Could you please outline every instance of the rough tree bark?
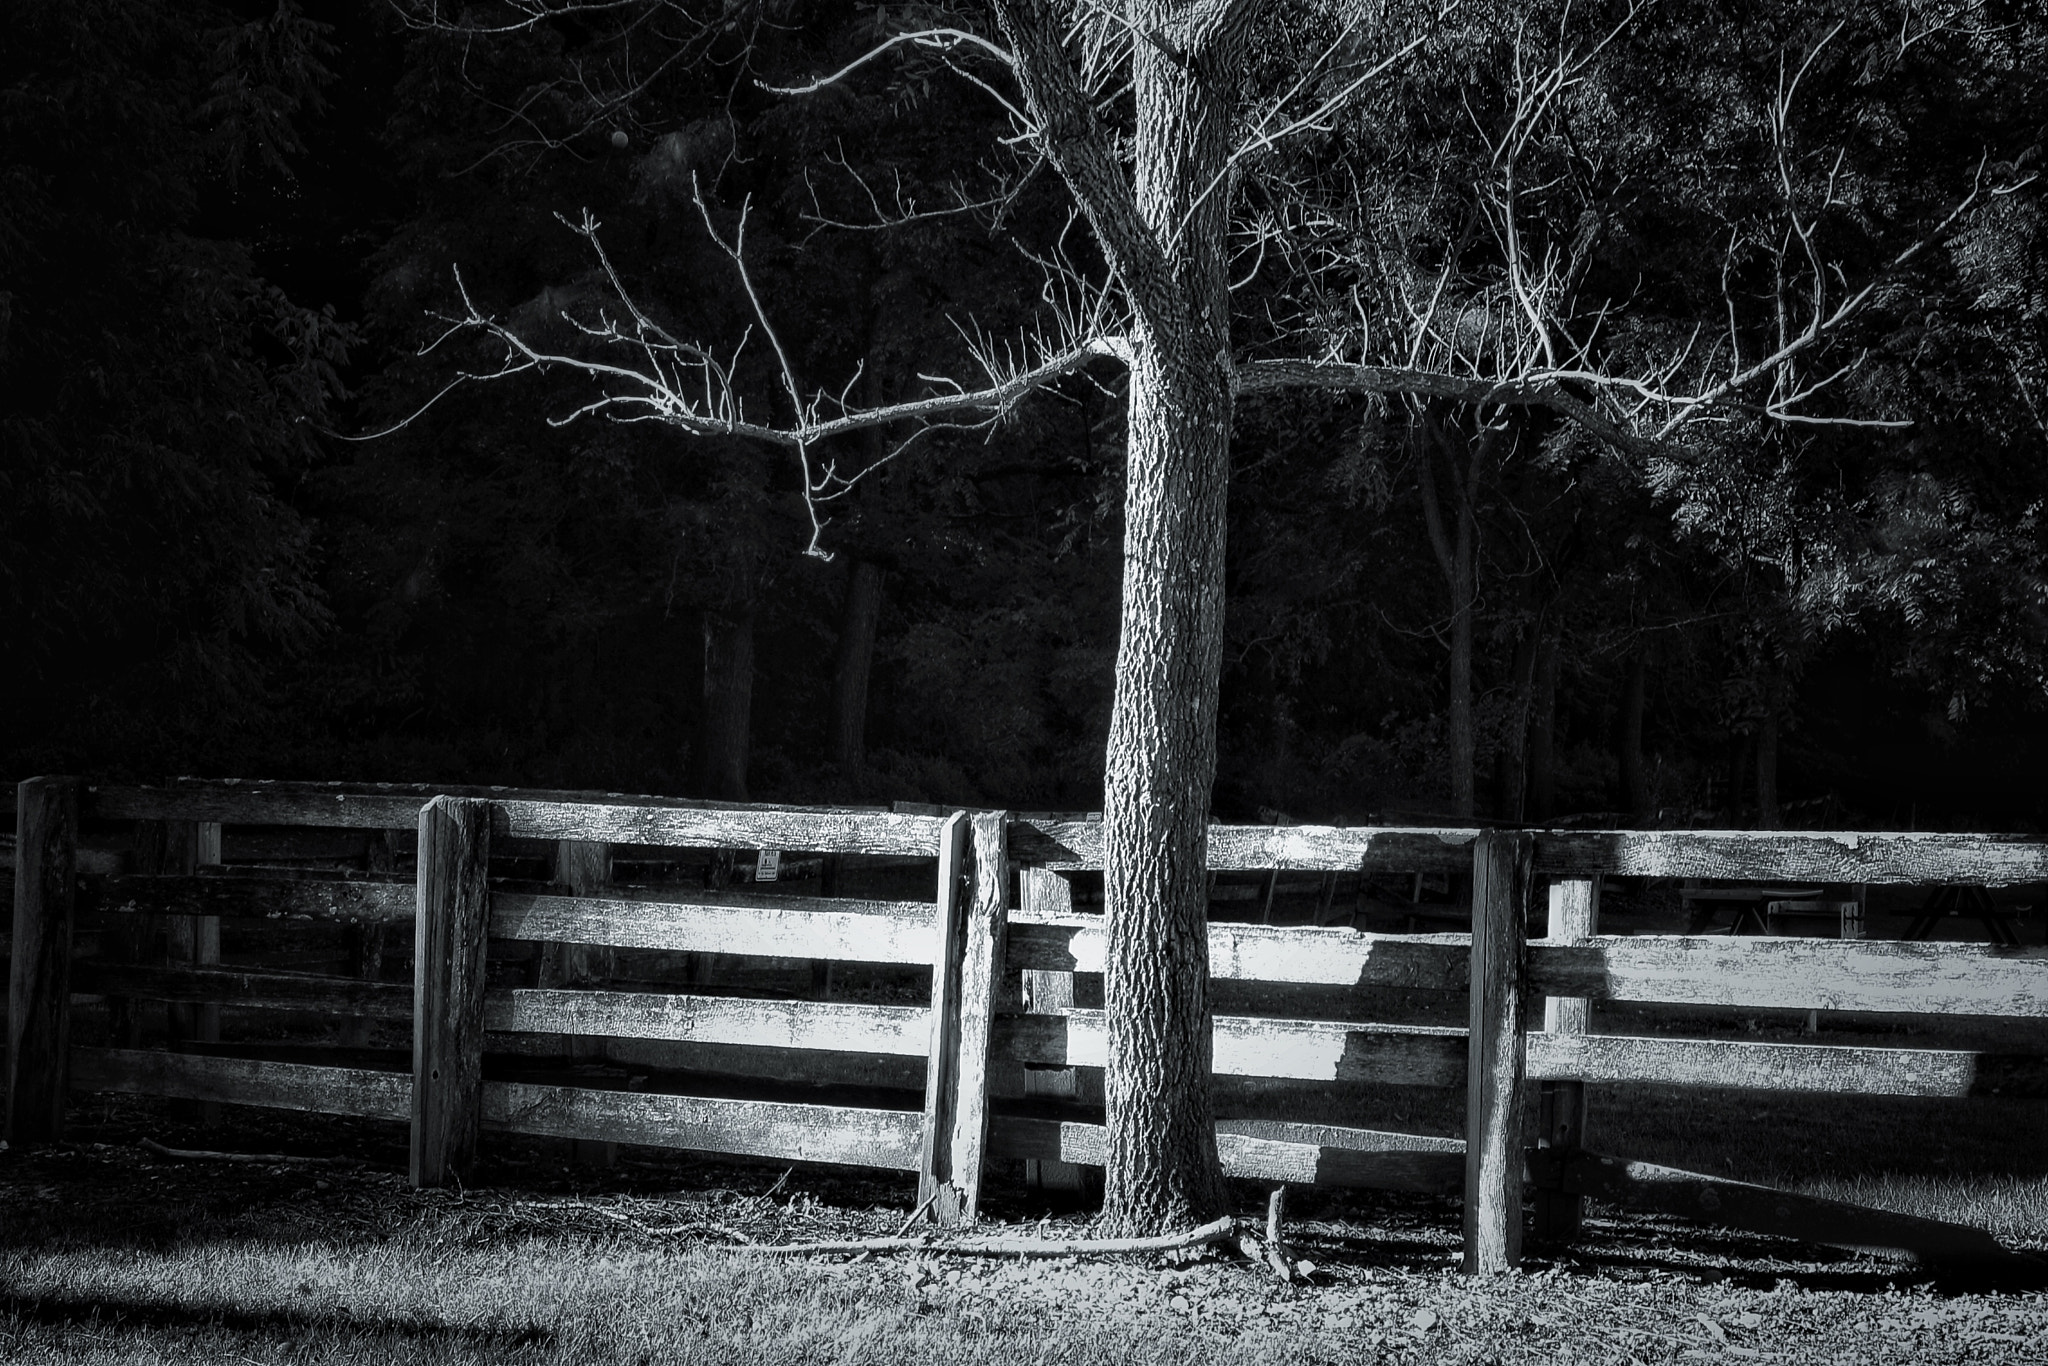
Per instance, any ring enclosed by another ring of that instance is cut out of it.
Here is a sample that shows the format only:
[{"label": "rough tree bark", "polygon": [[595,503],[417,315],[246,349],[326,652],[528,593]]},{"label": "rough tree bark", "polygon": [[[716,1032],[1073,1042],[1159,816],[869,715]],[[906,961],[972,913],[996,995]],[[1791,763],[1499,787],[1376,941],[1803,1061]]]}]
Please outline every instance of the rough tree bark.
[{"label": "rough tree bark", "polygon": [[878,564],[866,559],[854,559],[850,565],[837,650],[830,741],[832,760],[845,772],[856,772],[864,765],[864,741],[870,673],[883,596],[884,572]]},{"label": "rough tree bark", "polygon": [[1241,33],[1212,35],[1204,50],[1189,52],[1200,7],[1142,5],[1139,23],[1168,35],[1167,43],[1135,49],[1137,203],[1141,215],[1167,253],[1181,315],[1154,329],[1131,367],[1122,616],[1105,784],[1106,1006],[1109,1016],[1107,1213],[1123,1231],[1134,1234],[1205,1222],[1228,1209],[1215,1146],[1207,948],[1206,830],[1216,759],[1216,726],[1224,622],[1224,558],[1231,416],[1227,194],[1212,190],[1227,168]]},{"label": "rough tree bark", "polygon": [[1130,6],[1136,120],[1128,150],[1136,175],[1129,178],[1064,45],[1065,20],[1047,0],[995,0],[1020,85],[1042,133],[1040,142],[1085,211],[1132,307],[1123,600],[1104,797],[1107,1023],[1105,1220],[1132,1234],[1203,1223],[1228,1207],[1214,1139],[1205,888],[1207,810],[1214,773],[1223,616],[1225,509],[1233,396],[1228,279],[1228,155],[1254,3],[1195,4],[1140,0]]}]

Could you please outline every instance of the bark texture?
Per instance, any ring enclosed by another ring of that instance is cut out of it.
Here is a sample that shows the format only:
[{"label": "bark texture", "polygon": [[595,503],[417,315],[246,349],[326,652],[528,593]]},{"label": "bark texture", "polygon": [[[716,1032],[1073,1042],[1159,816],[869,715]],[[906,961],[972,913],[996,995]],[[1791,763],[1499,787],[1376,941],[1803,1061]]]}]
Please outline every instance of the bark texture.
[{"label": "bark texture", "polygon": [[[1207,809],[1216,763],[1216,722],[1223,639],[1225,520],[1232,407],[1225,251],[1227,192],[1216,188],[1229,151],[1234,45],[1224,41],[1188,61],[1140,43],[1134,57],[1137,106],[1137,198],[1140,213],[1168,254],[1181,316],[1155,328],[1131,368],[1122,619],[1105,787],[1106,1001],[1110,1035],[1105,1090],[1109,1148],[1105,1187],[1107,1213],[1122,1232],[1136,1234],[1206,1222],[1228,1208],[1216,1154],[1211,1086],[1212,1030],[1208,998],[1206,863]],[[1180,16],[1154,4],[1139,22],[1166,31],[1169,48]]]},{"label": "bark texture", "polygon": [[1131,307],[1123,604],[1104,796],[1107,1028],[1105,1217],[1113,1229],[1136,1234],[1206,1222],[1227,1207],[1214,1136],[1205,890],[1207,813],[1215,766],[1217,701],[1222,649],[1225,514],[1232,398],[1227,251],[1230,140],[1254,3],[1137,0],[1124,13],[1139,36],[1130,59],[1137,121],[1127,148],[1136,174],[1128,176],[1093,92],[1084,87],[1066,43],[1069,17],[1044,0],[994,0],[1041,147],[1075,195]]}]

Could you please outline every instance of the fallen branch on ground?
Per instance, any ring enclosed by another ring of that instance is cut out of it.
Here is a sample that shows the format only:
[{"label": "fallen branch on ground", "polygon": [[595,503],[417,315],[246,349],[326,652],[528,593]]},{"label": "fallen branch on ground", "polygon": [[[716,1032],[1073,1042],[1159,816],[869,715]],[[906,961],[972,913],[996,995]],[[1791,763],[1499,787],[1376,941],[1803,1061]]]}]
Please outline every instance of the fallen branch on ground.
[{"label": "fallen branch on ground", "polygon": [[964,1255],[1046,1257],[1131,1254],[1174,1251],[1208,1245],[1230,1238],[1236,1232],[1236,1220],[1229,1215],[1185,1233],[1133,1239],[1073,1239],[1057,1241],[1009,1237],[944,1237],[931,1235],[884,1237],[777,1245],[750,1245],[734,1251],[772,1255],[800,1255],[818,1253],[898,1251],[928,1251]]},{"label": "fallen branch on ground", "polygon": [[285,1165],[331,1167],[354,1170],[368,1165],[364,1160],[352,1158],[238,1153],[222,1151],[177,1149],[166,1146],[145,1136],[138,1145],[154,1155],[177,1160],[200,1161],[213,1161],[257,1165]]},{"label": "fallen branch on ground", "polygon": [[651,1225],[626,1213],[579,1201],[514,1201],[515,1208],[561,1210],[582,1210],[625,1224],[649,1235],[668,1236],[691,1232],[712,1232],[750,1246],[754,1242],[748,1234],[725,1225],[709,1221],[688,1221],[674,1225],[661,1226]]},{"label": "fallen branch on ground", "polygon": [[910,1229],[931,1206],[937,1198],[939,1192],[937,1186],[916,1206],[910,1215],[899,1228],[896,1236],[903,1237],[907,1235]]}]

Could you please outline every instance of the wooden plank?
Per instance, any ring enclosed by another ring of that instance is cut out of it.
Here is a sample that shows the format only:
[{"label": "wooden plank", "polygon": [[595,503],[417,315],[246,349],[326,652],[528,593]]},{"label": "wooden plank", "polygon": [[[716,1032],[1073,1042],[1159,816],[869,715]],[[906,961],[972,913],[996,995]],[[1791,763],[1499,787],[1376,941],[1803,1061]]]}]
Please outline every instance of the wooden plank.
[{"label": "wooden plank", "polygon": [[87,903],[91,909],[105,912],[324,920],[346,923],[407,921],[413,917],[416,901],[414,879],[393,874],[318,873],[299,877],[280,876],[279,870],[268,869],[246,875],[238,870],[190,875],[124,875],[87,881]]},{"label": "wooden plank", "polygon": [[[1346,1023],[1217,1015],[1213,1020],[1214,1074],[1454,1088],[1465,1084],[1467,1064],[1465,1028]],[[1029,1063],[1093,1067],[1106,1066],[1106,1017],[1103,1011],[1070,1008],[1058,1014],[999,1015],[996,1034],[997,1055]]]},{"label": "wooden plank", "polygon": [[[1287,1126],[1257,1121],[1223,1121],[1216,1128],[1219,1159],[1227,1177],[1329,1187],[1384,1189],[1438,1195],[1455,1194],[1462,1186],[1464,1157],[1458,1140],[1421,1140],[1411,1136],[1319,1126]],[[1100,1167],[1106,1161],[1107,1131],[1098,1124],[1004,1115],[995,1118],[990,1136],[992,1155]],[[1320,1141],[1341,1137],[1350,1143]]]},{"label": "wooden plank", "polygon": [[930,1017],[927,1008],[820,1002],[763,1000],[719,996],[576,990],[512,989],[487,993],[484,1024],[488,1031],[562,1034],[924,1057],[930,1045]]},{"label": "wooden plank", "polygon": [[510,836],[558,840],[568,839],[697,848],[776,848],[784,850],[934,857],[944,821],[937,817],[878,813],[769,808],[684,809],[653,806],[501,800],[496,805],[499,832]]},{"label": "wooden plank", "polygon": [[173,1002],[227,1004],[247,1008],[298,1010],[384,1019],[409,1019],[412,1014],[412,988],[407,984],[371,982],[355,978],[222,968],[158,967],[85,961],[74,968],[74,990]]},{"label": "wooden plank", "polygon": [[84,798],[86,814],[100,819],[201,820],[238,824],[369,829],[414,829],[420,809],[436,795],[556,803],[627,805],[676,810],[736,810],[740,811],[825,810],[851,814],[880,812],[876,807],[793,808],[768,804],[738,804],[654,795],[473,785],[315,782],[221,779],[181,779],[168,788],[110,784],[91,786]]},{"label": "wooden plank", "polygon": [[[1209,933],[1212,978],[1233,980],[1463,991],[1467,983],[1470,935],[1460,934],[1392,935],[1366,933],[1345,927],[1278,927],[1212,922]],[[1049,917],[1016,912],[1010,918],[1008,968],[1093,973],[1103,972],[1105,938],[1100,917]]]},{"label": "wooden plank", "polygon": [[458,1178],[473,1160],[482,1110],[480,1097],[486,965],[486,927],[489,916],[488,869],[492,829],[490,804],[482,799],[437,797],[420,811],[416,918],[410,1180],[415,1187],[436,1187]]},{"label": "wooden plank", "polygon": [[404,1122],[410,1116],[412,1085],[408,1074],[224,1056],[79,1047],[71,1051],[72,1089],[87,1092],[115,1092],[373,1118]]},{"label": "wooden plank", "polygon": [[941,1225],[959,1222],[958,1192],[951,1163],[954,1120],[959,1106],[958,1092],[963,966],[969,933],[966,878],[969,853],[969,816],[963,812],[948,818],[939,848],[937,900],[934,912],[935,925],[927,1074],[919,1168],[919,1206],[930,1206]]},{"label": "wooden plank", "polygon": [[996,1003],[1004,953],[1009,878],[1005,829],[1008,817],[1004,812],[983,812],[970,816],[958,989],[958,1038],[952,1049],[954,1074],[949,1084],[952,1097],[947,1176],[952,1195],[937,1202],[942,1224],[972,1224],[978,1217],[979,1198],[984,1171],[989,1113],[989,1065]]},{"label": "wooden plank", "polygon": [[[1212,871],[1284,870],[1325,871],[1458,871],[1468,866],[1476,830],[1462,829],[1233,825],[1209,826],[1207,867]],[[1012,824],[1009,849],[1014,862],[1058,871],[1085,871],[1102,869],[1102,825],[1096,820],[1021,817]]]},{"label": "wooden plank", "polygon": [[[1586,1098],[1583,1081],[1568,1076],[1540,1080],[1538,1095],[1538,1147],[1573,1150],[1583,1142]],[[1580,943],[1597,932],[1600,878],[1556,880],[1550,885],[1546,942],[1561,944]],[[1554,1243],[1568,1243],[1577,1237],[1583,1224],[1583,1203],[1579,1197],[1558,1189],[1539,1189],[1534,1206],[1536,1235]],[[1591,1003],[1582,997],[1552,997],[1545,998],[1545,1035],[1561,1037],[1583,1036],[1590,1032]]]},{"label": "wooden plank", "polygon": [[917,1112],[698,1097],[510,1082],[485,1082],[483,1090],[484,1127],[518,1133],[908,1171],[918,1170],[922,1118]]},{"label": "wooden plank", "polygon": [[1742,936],[1596,936],[1577,946],[1533,944],[1529,949],[1530,989],[1552,995],[1618,1000],[1752,1007],[2048,1018],[2048,949],[1873,940],[1847,941]]},{"label": "wooden plank", "polygon": [[[797,898],[692,897],[686,901],[500,893],[494,897],[490,934],[498,938],[547,940],[621,947],[900,964],[931,963],[934,940],[933,907],[927,903],[852,902]],[[859,909],[814,909],[810,906]]]},{"label": "wooden plank", "polygon": [[1634,876],[1782,882],[2008,886],[2048,881],[2048,837],[1926,832],[1898,833],[1751,831],[1562,831],[1537,834],[1536,869],[1561,876],[1589,877],[1601,873]]},{"label": "wooden plank", "polygon": [[1856,1251],[1906,1253],[1931,1262],[1980,1266],[2018,1263],[2018,1259],[1984,1230],[1783,1191],[1744,1182],[1582,1151],[1532,1154],[1532,1172],[1538,1180],[1576,1195],[1688,1217],[1710,1223]]},{"label": "wooden plank", "polygon": [[70,1016],[69,1006],[80,780],[66,777],[40,777],[21,781],[16,794],[16,857],[9,984],[6,1140],[15,1147],[55,1140],[63,1134]]},{"label": "wooden plank", "polygon": [[1954,1050],[1900,1049],[1838,1045],[1765,1043],[1609,1035],[1574,1036],[1531,1033],[1527,1041],[1527,1075],[1532,1079],[1568,1078],[1600,1083],[1637,1083],[1843,1094],[1944,1097],[2048,1095],[2048,1058]]},{"label": "wooden plank", "polygon": [[[1074,914],[1072,883],[1060,874],[1041,867],[1022,866],[1018,869],[1019,909],[1029,915],[1071,919]],[[1028,1013],[1056,1017],[1075,1005],[1075,973],[1022,969],[1019,982],[1023,1008]],[[1086,1190],[1083,1167],[1053,1160],[1025,1159],[1026,1188],[1072,1198]],[[1075,1100],[1080,1096],[1080,1076],[1072,1067],[1053,1067],[1027,1061],[1022,1074],[1023,1095]],[[1006,1046],[1001,1036],[1003,1021],[998,1021],[998,1051]],[[1064,1044],[1066,1028],[1063,1020],[1059,1022],[1060,1037]]]},{"label": "wooden plank", "polygon": [[[1583,879],[1602,873],[1632,876],[1816,882],[2017,885],[2048,880],[2048,837],[1980,834],[1744,831],[1546,831],[1537,833],[1536,872]],[[1209,833],[1210,870],[1458,871],[1469,857],[1475,829],[1398,827],[1282,827],[1217,825]],[[1065,871],[1101,869],[1101,823],[1075,819],[1026,819],[1012,828],[1011,854],[1018,863]]]},{"label": "wooden plank", "polygon": [[1463,1271],[1467,1274],[1494,1274],[1514,1268],[1521,1258],[1524,1118],[1523,1021],[1524,932],[1533,841],[1525,832],[1487,831],[1476,841],[1473,854],[1473,919],[1469,1003]]}]

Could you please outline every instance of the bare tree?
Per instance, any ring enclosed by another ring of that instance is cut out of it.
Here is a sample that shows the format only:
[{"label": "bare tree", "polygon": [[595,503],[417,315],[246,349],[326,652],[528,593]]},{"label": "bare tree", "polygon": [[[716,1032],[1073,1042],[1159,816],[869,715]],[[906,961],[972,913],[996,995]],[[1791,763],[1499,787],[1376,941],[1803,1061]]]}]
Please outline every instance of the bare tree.
[{"label": "bare tree", "polygon": [[[1453,249],[1430,271],[1394,251],[1360,248],[1369,195],[1288,173],[1280,153],[1293,138],[1329,132],[1379,79],[1443,31],[1434,9],[1260,5],[1259,0],[990,0],[988,10],[889,35],[841,68],[784,90],[796,99],[902,60],[946,67],[986,95],[1005,129],[992,142],[1005,161],[991,186],[944,211],[994,215],[1048,169],[1064,188],[1089,245],[1035,247],[1044,278],[1040,327],[1006,343],[966,328],[978,375],[925,378],[922,394],[862,407],[858,373],[833,391],[804,386],[747,262],[748,205],[719,206],[715,186],[697,185],[701,224],[729,260],[780,382],[772,394],[747,394],[739,342],[679,335],[634,298],[604,252],[598,221],[575,221],[614,291],[607,308],[571,316],[579,344],[550,350],[464,293],[450,333],[482,333],[502,346],[497,364],[468,378],[498,380],[541,369],[580,372],[594,383],[590,400],[564,417],[658,422],[683,435],[751,438],[786,450],[802,473],[813,553],[827,554],[831,504],[864,476],[936,432],[995,423],[1035,392],[1074,374],[1121,370],[1127,455],[1123,605],[1105,780],[1108,1222],[1133,1234],[1208,1220],[1226,1205],[1214,1136],[1204,868],[1223,638],[1225,509],[1235,403],[1305,389],[1396,401],[1434,415],[1458,485],[1430,529],[1462,611],[1470,607],[1467,502],[1517,412],[1541,412],[1640,462],[1699,458],[1687,441],[1735,409],[1778,421],[1821,420],[1814,403],[1840,369],[1802,381],[1800,368],[1868,305],[1886,272],[1848,289],[1821,248],[1789,157],[1776,329],[1760,349],[1748,310],[1732,301],[1719,345],[1688,334],[1658,354],[1608,345],[1606,307],[1588,316],[1573,302],[1594,240],[1530,233],[1527,168],[1539,149],[1560,138],[1560,112],[1614,32],[1578,44],[1514,33],[1504,118],[1487,130],[1491,159],[1470,231],[1490,244],[1484,265]],[[539,22],[565,10],[685,14],[687,5],[519,0],[511,22]],[[864,230],[932,214],[880,185],[862,185],[875,221],[832,220]],[[1946,220],[1896,253],[1893,270],[1933,243],[1977,197],[1973,189]],[[1252,326],[1237,301],[1262,278],[1267,318]],[[1302,56],[1273,82],[1271,53],[1300,50]],[[837,439],[870,428],[891,433],[871,446]],[[1274,323],[1276,298],[1296,309]],[[1784,84],[1788,118],[1798,74]]]}]

